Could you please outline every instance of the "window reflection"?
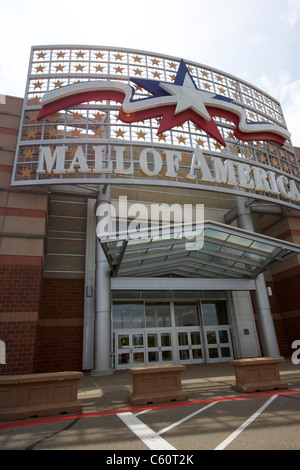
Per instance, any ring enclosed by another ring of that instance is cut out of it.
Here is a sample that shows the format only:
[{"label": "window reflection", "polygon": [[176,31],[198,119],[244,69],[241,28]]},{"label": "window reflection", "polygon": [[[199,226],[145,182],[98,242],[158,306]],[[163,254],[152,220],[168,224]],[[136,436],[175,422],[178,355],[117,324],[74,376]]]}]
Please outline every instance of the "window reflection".
[{"label": "window reflection", "polygon": [[202,308],[203,322],[205,326],[216,325],[229,325],[227,310],[226,305],[226,301],[218,301],[216,302],[202,302],[201,306]]}]

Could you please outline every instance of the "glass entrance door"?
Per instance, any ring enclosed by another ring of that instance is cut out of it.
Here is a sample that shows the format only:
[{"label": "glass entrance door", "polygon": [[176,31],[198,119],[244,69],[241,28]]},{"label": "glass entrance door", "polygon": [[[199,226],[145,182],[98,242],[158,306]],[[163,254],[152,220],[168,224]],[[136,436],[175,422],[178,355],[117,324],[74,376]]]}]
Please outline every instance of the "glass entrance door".
[{"label": "glass entrance door", "polygon": [[147,337],[147,365],[164,364],[164,363],[173,364],[173,346],[172,335],[171,331],[147,331],[146,335]]},{"label": "glass entrance door", "polygon": [[144,336],[144,332],[123,332],[116,334],[116,363],[117,369],[126,369],[133,366],[145,365],[145,353]]},{"label": "glass entrance door", "polygon": [[223,327],[217,328],[205,328],[205,337],[207,357],[207,363],[218,362],[225,362],[233,359],[233,353],[231,340],[230,335],[230,327]]},{"label": "glass entrance door", "polygon": [[178,351],[179,363],[181,364],[200,363],[204,362],[203,348],[200,330],[195,330],[189,329],[185,330],[177,329],[177,335]]}]

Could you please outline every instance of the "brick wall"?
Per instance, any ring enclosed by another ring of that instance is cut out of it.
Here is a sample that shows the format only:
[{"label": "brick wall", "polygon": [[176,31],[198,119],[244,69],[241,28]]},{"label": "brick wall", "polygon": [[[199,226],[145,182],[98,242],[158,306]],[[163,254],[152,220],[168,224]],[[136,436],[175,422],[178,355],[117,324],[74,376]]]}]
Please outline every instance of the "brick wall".
[{"label": "brick wall", "polygon": [[0,364],[0,374],[35,373],[37,333],[38,335],[38,314],[42,281],[44,246],[44,241],[46,229],[47,203],[47,190],[34,191],[12,188],[10,184],[18,133],[21,112],[23,99],[7,96],[4,104],[0,104],[0,340],[5,343],[6,357],[6,364]]},{"label": "brick wall", "polygon": [[3,259],[0,268],[0,276],[1,280],[0,285],[0,339],[5,342],[6,348],[6,364],[0,365],[0,373],[3,374],[33,373],[35,369],[36,351],[36,344],[38,329],[38,313],[42,275],[42,265],[3,265]]},{"label": "brick wall", "polygon": [[285,332],[287,348],[287,356],[291,357],[292,351],[291,346],[294,340],[300,340],[300,265],[298,267],[278,274],[274,276],[274,285],[278,300],[278,304],[280,309],[283,326]]},{"label": "brick wall", "polygon": [[40,308],[39,335],[37,350],[37,361],[36,372],[52,372],[66,370],[82,370],[82,364],[83,319],[84,313],[84,279],[64,279],[44,278]]}]

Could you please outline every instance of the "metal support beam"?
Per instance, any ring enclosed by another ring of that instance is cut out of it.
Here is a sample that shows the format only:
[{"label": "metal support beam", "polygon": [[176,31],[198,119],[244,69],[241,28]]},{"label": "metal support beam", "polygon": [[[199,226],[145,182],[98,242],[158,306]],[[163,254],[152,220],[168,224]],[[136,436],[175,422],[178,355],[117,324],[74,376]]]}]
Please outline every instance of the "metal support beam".
[{"label": "metal support beam", "polygon": [[[264,354],[267,357],[279,357],[280,355],[277,339],[270,306],[267,289],[264,276],[261,272],[255,279],[256,288],[255,295],[259,327],[263,346]],[[245,198],[237,197],[237,211],[239,215],[240,227],[250,232],[254,232],[254,228],[252,220],[249,206],[247,207],[245,203]]]},{"label": "metal support beam", "polygon": [[[96,243],[96,264],[95,301],[94,348],[94,370],[92,371],[92,375],[105,375],[112,374],[113,372],[111,361],[111,274],[111,270],[104,252],[97,238]],[[96,212],[99,204],[110,202],[110,186],[105,184],[105,187],[100,187],[99,189],[96,207]]]}]

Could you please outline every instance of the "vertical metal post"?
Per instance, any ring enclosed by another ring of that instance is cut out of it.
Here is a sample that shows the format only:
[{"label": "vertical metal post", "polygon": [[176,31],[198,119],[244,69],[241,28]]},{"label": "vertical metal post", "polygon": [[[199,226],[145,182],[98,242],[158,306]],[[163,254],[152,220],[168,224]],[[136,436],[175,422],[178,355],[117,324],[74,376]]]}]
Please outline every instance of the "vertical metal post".
[{"label": "vertical metal post", "polygon": [[[95,291],[95,304],[94,345],[94,370],[92,371],[92,375],[105,375],[112,374],[113,370],[111,366],[111,277],[110,268],[102,248],[98,239],[96,239],[96,268]],[[110,203],[110,185],[105,185],[100,187],[97,199],[96,212],[99,204],[106,203]]]},{"label": "vertical metal post", "polygon": [[[255,293],[259,328],[261,335],[264,353],[265,357],[279,357],[280,355],[277,339],[270,306],[267,289],[263,273],[260,273],[255,280],[256,285],[256,289]],[[246,199],[242,197],[237,197],[237,211],[241,228],[254,233],[254,228],[250,210],[245,204]]]}]

